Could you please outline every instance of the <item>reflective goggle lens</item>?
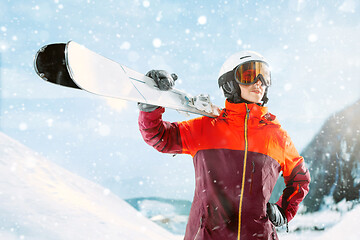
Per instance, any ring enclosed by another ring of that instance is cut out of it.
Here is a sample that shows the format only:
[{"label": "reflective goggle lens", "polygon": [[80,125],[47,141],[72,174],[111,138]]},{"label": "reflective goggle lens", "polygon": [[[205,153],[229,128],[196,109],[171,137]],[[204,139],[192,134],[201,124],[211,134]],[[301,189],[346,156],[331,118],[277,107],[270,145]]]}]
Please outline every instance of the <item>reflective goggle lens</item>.
[{"label": "reflective goggle lens", "polygon": [[238,83],[244,85],[250,85],[255,83],[260,77],[260,79],[265,86],[270,86],[271,82],[270,70],[269,69],[268,65],[264,62],[255,61],[252,61],[242,64],[235,69],[235,78]]}]

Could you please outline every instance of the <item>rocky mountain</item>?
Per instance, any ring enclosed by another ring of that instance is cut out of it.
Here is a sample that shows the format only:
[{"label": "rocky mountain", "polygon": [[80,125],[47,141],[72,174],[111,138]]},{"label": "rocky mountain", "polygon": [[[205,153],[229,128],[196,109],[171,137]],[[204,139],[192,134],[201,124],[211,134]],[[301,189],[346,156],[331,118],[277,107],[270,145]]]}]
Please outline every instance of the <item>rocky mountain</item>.
[{"label": "rocky mountain", "polygon": [[332,202],[337,203],[345,199],[347,201],[356,200],[360,198],[360,99],[356,103],[329,117],[319,132],[301,154],[304,157],[311,174],[312,181],[310,187],[310,191],[304,201],[304,205],[306,206],[308,211],[317,211],[323,206]]}]

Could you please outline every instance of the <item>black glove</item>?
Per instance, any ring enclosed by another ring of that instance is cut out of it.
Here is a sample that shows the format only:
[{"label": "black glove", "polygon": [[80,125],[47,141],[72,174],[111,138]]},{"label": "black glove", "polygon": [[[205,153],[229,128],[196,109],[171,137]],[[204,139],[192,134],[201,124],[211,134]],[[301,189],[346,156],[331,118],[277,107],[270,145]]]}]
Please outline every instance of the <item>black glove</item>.
[{"label": "black glove", "polygon": [[[148,77],[152,78],[155,82],[160,90],[165,91],[172,89],[175,84],[175,80],[177,80],[177,75],[173,73],[171,75],[167,72],[163,70],[151,70],[145,75]],[[158,108],[158,106],[148,104],[144,103],[138,103],[138,108],[142,111],[147,112],[151,112]]]},{"label": "black glove", "polygon": [[287,223],[287,220],[283,209],[276,204],[271,203],[267,203],[267,214],[269,218],[269,220],[275,225],[273,226],[279,227]]}]

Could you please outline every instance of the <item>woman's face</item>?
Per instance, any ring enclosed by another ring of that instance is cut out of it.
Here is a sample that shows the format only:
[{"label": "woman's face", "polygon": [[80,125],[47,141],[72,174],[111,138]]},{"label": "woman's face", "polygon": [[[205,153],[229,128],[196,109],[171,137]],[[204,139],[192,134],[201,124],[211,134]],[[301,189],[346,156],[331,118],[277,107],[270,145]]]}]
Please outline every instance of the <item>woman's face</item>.
[{"label": "woman's face", "polygon": [[264,95],[265,91],[265,87],[259,79],[257,82],[251,85],[243,85],[239,84],[241,91],[241,97],[246,100],[250,102],[257,103],[261,103],[261,101]]}]

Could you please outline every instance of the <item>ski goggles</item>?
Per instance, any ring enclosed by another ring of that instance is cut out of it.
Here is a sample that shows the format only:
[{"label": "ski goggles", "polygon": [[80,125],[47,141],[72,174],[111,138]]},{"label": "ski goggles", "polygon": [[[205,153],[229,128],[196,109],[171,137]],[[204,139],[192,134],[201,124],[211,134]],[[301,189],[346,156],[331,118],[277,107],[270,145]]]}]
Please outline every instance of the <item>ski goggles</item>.
[{"label": "ski goggles", "polygon": [[242,64],[238,66],[234,69],[234,77],[237,82],[242,85],[251,85],[255,83],[259,80],[268,88],[271,84],[271,76],[269,67],[266,62],[256,61],[250,61]]}]

